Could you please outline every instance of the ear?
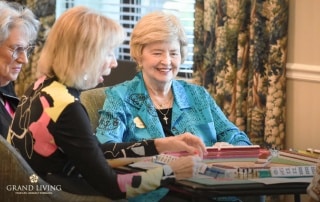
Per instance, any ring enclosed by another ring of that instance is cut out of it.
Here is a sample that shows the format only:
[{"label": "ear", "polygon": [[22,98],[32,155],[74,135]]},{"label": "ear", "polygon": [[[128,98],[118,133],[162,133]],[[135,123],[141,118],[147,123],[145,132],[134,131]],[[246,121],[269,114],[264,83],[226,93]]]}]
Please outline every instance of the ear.
[{"label": "ear", "polygon": [[136,61],[137,65],[141,67],[142,65],[142,61],[141,57],[137,58]]}]

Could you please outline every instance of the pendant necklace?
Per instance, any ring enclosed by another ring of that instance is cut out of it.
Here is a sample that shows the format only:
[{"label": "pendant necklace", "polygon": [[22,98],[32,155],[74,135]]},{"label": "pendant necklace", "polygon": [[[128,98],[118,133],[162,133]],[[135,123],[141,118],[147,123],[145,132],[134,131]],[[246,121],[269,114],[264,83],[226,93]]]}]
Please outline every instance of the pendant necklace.
[{"label": "pendant necklace", "polygon": [[163,119],[166,123],[167,126],[168,122],[168,118],[167,115],[170,109],[171,108],[168,108],[166,113],[164,113],[160,110],[162,109],[156,109],[163,115]]},{"label": "pendant necklace", "polygon": [[[162,109],[166,106],[168,106],[166,105],[170,106],[173,100],[172,101],[173,96],[171,94],[171,97],[170,97],[168,102],[164,104],[159,104],[155,101],[157,100],[155,100],[150,97],[154,104],[158,106],[158,109],[156,107],[157,112],[158,110],[161,115],[163,115],[163,118],[162,118],[165,122],[167,126],[169,118],[167,116],[170,110],[170,107],[168,107],[166,112],[164,113],[160,110]],[[152,88],[150,88],[150,90],[155,96],[156,94],[156,92],[155,94]]]},{"label": "pendant necklace", "polygon": [[[159,113],[163,115],[163,118],[161,118],[165,121],[166,125],[168,124],[168,120],[169,118],[167,116],[170,110],[170,106],[173,100],[172,101],[172,97],[171,97],[169,102],[166,104],[161,105],[163,104],[155,104],[158,105],[159,109],[155,109],[159,111]],[[168,106],[167,110],[164,114],[161,110],[162,108],[166,106],[166,105]]]}]

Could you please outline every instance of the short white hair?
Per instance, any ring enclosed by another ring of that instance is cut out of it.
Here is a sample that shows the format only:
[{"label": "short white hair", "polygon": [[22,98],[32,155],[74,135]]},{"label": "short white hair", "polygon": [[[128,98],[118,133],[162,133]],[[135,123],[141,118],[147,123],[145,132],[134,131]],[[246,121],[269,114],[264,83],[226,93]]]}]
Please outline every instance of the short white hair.
[{"label": "short white hair", "polygon": [[16,27],[19,27],[24,33],[26,38],[29,43],[33,43],[36,38],[37,38],[37,34],[39,29],[39,22],[36,18],[32,11],[26,7],[14,2],[10,2],[0,1],[0,44],[1,44],[5,41],[6,41],[9,36],[12,29]]}]

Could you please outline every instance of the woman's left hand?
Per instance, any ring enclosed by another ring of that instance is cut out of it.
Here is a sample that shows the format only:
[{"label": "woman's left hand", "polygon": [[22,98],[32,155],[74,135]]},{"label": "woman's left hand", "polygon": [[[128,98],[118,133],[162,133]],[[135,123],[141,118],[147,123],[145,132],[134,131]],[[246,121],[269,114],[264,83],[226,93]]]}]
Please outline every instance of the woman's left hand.
[{"label": "woman's left hand", "polygon": [[179,152],[183,151],[187,152],[192,155],[199,155],[202,159],[203,155],[207,155],[207,152],[204,144],[202,140],[198,137],[189,133],[185,133],[180,135],[170,137],[155,139],[155,144],[157,149],[159,153],[168,152]]}]

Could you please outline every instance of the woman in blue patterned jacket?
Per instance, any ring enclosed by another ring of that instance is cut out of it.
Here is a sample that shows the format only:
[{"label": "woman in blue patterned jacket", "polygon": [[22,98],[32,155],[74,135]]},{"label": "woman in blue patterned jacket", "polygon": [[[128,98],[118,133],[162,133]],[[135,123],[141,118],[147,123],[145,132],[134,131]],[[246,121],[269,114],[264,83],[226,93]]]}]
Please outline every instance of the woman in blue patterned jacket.
[{"label": "woman in blue patterned jacket", "polygon": [[[218,142],[227,142],[234,145],[250,145],[251,143],[246,134],[238,129],[233,123],[228,120],[214,100],[210,95],[203,87],[175,79],[178,73],[181,64],[185,59],[187,55],[187,39],[183,28],[177,17],[171,14],[167,14],[163,12],[156,11],[146,15],[138,22],[133,30],[130,42],[130,49],[131,55],[137,64],[138,73],[132,80],[110,87],[106,89],[106,99],[102,110],[100,110],[100,116],[99,125],[96,130],[96,135],[100,142],[127,142],[148,140],[163,137],[178,136],[185,133],[190,133],[201,138],[206,146],[211,146]],[[158,201],[157,196],[167,192],[164,188],[137,197],[132,201]],[[176,197],[174,193],[169,193],[166,198],[161,199],[162,201],[171,200]]]},{"label": "woman in blue patterned jacket", "polygon": [[181,64],[187,55],[187,40],[186,35],[178,19],[174,15],[161,12],[152,12],[144,17],[138,22],[133,30],[130,43],[130,47],[131,55],[137,64],[139,71],[136,76],[132,80],[107,88],[106,92],[107,96],[103,108],[100,112],[101,117],[96,132],[96,134],[100,142],[123,142],[140,141],[150,139],[179,135],[188,132],[200,137],[204,142],[206,146],[211,146],[217,142],[227,142],[234,145],[250,145],[251,143],[246,134],[238,129],[233,123],[228,120],[214,100],[210,95],[203,87],[175,79]]}]

